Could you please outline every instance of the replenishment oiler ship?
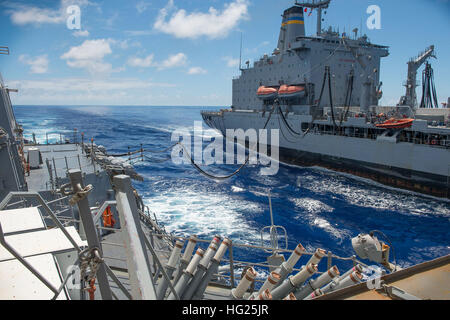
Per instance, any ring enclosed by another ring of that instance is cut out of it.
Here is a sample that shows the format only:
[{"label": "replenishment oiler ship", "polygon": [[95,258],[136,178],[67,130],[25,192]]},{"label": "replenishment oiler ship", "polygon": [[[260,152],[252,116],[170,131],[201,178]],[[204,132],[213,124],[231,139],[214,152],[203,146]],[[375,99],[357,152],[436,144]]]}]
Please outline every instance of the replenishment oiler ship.
[{"label": "replenishment oiler ship", "polygon": [[[383,184],[441,197],[449,197],[450,154],[450,113],[448,108],[439,108],[433,78],[433,70],[427,60],[435,55],[433,45],[408,62],[408,72],[405,84],[406,91],[396,106],[388,107],[377,105],[382,96],[382,84],[380,70],[380,59],[389,55],[388,47],[371,43],[365,35],[359,35],[357,28],[350,34],[336,32],[331,28],[322,30],[322,14],[329,6],[330,0],[297,3],[292,7],[284,11],[277,47],[271,55],[265,55],[254,63],[252,67],[240,68],[241,74],[232,81],[232,107],[218,112],[201,112],[206,125],[218,130],[225,136],[227,129],[267,129],[279,129],[279,157],[282,162],[306,166],[319,166],[374,180]],[[317,10],[317,31],[315,36],[305,36],[304,10]],[[422,99],[418,101],[416,93],[418,68],[425,63],[422,80]]]},{"label": "replenishment oiler ship", "polygon": [[[386,235],[376,230],[354,236],[351,240],[355,255],[343,257],[321,248],[306,249],[299,243],[289,249],[286,229],[274,224],[269,192],[271,225],[261,229],[261,241],[248,244],[235,242],[224,235],[218,235],[211,239],[203,239],[194,235],[180,237],[167,232],[133,186],[132,179],[141,181],[143,179],[127,159],[143,158],[148,151],[142,148],[121,154],[110,154],[105,146],[99,146],[74,128],[72,134],[60,135],[59,141],[39,142],[31,130],[32,140],[24,139],[24,129],[16,120],[9,94],[18,90],[7,87],[0,76],[0,300],[142,300],[225,300],[248,304],[253,300],[315,300],[330,299],[419,300],[423,299],[448,300],[450,254],[403,269],[397,264],[393,245]],[[307,128],[304,139],[321,138],[317,131],[332,128],[332,122],[297,113],[302,110],[314,110],[317,106],[291,105],[285,124],[297,117],[308,117],[315,126]],[[376,130],[362,117],[348,117],[343,128],[364,134]],[[236,259],[239,250],[264,253],[267,261],[240,261]],[[236,110],[221,115],[248,115],[248,120],[257,124],[264,112]],[[186,308],[169,310],[179,315],[200,315],[197,306],[189,304]],[[289,48],[286,35],[282,35],[280,45],[286,60],[293,60],[296,54],[288,54],[283,43]],[[289,15],[303,12],[295,7],[288,10],[283,24],[290,27]],[[330,139],[357,139],[338,134],[322,133]],[[311,91],[302,97],[289,87],[288,92],[300,100],[311,95]],[[350,127],[349,120],[357,124],[363,118],[365,125]],[[435,147],[448,157],[448,150],[440,145]],[[215,311],[211,308],[202,308],[211,318]],[[0,54],[9,54],[9,47],[0,47]],[[323,47],[322,40],[311,40],[311,44]],[[267,308],[258,308],[259,315],[267,315]],[[242,315],[238,309],[232,309],[233,313],[226,315]],[[360,137],[361,141],[372,142],[371,138]],[[281,96],[281,88],[276,88],[276,96]],[[446,130],[427,127],[423,134],[429,130]],[[267,113],[269,109],[270,104],[263,102]],[[303,90],[311,90],[311,82]],[[241,94],[233,99],[245,99]],[[373,47],[373,51],[386,49]]]}]

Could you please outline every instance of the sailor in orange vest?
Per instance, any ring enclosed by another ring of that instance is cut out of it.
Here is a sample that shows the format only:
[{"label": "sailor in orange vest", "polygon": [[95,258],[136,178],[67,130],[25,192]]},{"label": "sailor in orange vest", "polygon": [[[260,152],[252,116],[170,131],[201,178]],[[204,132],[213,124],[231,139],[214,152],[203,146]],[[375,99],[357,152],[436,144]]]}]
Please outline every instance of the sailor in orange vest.
[{"label": "sailor in orange vest", "polygon": [[113,228],[115,224],[116,221],[115,220],[112,213],[111,208],[109,205],[105,210],[102,215],[103,219],[103,226],[107,228]]}]

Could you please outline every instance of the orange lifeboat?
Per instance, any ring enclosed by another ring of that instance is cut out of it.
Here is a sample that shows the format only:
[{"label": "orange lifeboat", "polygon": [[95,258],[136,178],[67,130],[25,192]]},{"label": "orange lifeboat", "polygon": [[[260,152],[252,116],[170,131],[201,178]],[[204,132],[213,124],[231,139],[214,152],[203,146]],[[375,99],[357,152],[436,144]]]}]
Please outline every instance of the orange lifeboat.
[{"label": "orange lifeboat", "polygon": [[260,86],[257,91],[257,97],[263,100],[268,100],[273,99],[277,96],[278,90],[274,88],[270,87]]},{"label": "orange lifeboat", "polygon": [[414,120],[409,118],[399,119],[392,118],[390,119],[385,121],[385,122],[378,124],[374,125],[379,128],[392,129],[399,129],[411,127],[412,124]]},{"label": "orange lifeboat", "polygon": [[279,90],[278,93],[281,98],[292,98],[303,97],[305,94],[305,90],[304,86],[294,86],[282,85]]}]

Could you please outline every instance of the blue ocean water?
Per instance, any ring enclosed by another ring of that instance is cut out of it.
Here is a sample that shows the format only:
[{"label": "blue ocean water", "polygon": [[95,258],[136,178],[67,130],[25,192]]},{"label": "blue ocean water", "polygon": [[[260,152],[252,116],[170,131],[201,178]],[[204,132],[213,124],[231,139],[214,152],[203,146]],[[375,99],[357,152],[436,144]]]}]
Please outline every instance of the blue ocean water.
[{"label": "blue ocean water", "polygon": [[[190,165],[176,165],[169,161],[164,163],[138,162],[134,166],[146,180],[134,184],[151,209],[170,232],[180,235],[196,234],[203,237],[211,237],[216,234],[231,237],[235,243],[260,244],[260,229],[270,224],[267,190],[271,190],[275,224],[284,226],[288,232],[289,248],[293,249],[300,242],[310,251],[320,247],[344,257],[354,255],[350,239],[360,233],[366,233],[374,229],[383,231],[390,239],[394,247],[397,262],[400,266],[405,267],[445,255],[450,253],[450,205],[448,201],[432,198],[390,188],[358,178],[318,168],[304,168],[281,164],[278,174],[274,176],[264,176],[259,172],[261,168],[255,165],[245,167],[241,173],[227,181],[217,182],[202,176]],[[26,137],[31,138],[33,131],[41,142],[45,141],[47,131],[51,142],[60,139],[59,133],[64,133],[70,138],[75,127],[89,139],[94,138],[96,144],[105,146],[112,153],[127,152],[129,145],[136,149],[141,143],[153,149],[163,149],[171,145],[171,133],[178,129],[193,130],[194,121],[201,121],[200,111],[219,109],[212,107],[173,107],[85,106],[81,107],[53,106],[15,106],[17,121],[23,125]],[[235,253],[237,259],[264,261],[266,253],[243,250]],[[237,166],[213,165],[204,169],[223,175],[234,171]],[[205,128],[207,134],[213,134],[213,130]]]}]

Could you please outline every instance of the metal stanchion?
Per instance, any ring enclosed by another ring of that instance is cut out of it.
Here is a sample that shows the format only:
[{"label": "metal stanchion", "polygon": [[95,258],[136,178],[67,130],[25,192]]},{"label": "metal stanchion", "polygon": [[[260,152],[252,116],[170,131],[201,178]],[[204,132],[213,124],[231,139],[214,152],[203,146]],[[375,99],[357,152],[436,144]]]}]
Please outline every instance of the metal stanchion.
[{"label": "metal stanchion", "polygon": [[[200,261],[204,256],[204,251],[200,248],[199,247],[187,267],[183,272],[183,273],[178,281],[175,286],[175,290],[178,296],[181,297],[187,288],[188,284],[188,283],[194,276],[195,271]],[[168,297],[168,300],[175,300],[175,295],[171,292]]]},{"label": "metal stanchion", "polygon": [[165,268],[167,276],[170,278],[168,280],[164,277],[161,278],[158,284],[156,292],[157,299],[160,300],[164,299],[169,283],[171,277],[176,268],[183,244],[181,241],[176,241],[174,249],[173,249],[168,262],[167,263]]},{"label": "metal stanchion", "polygon": [[291,276],[287,279],[280,285],[272,291],[272,296],[273,300],[280,300],[284,298],[305,282],[305,281],[317,271],[317,265],[309,264],[294,276]]},{"label": "metal stanchion", "polygon": [[[77,169],[67,171],[69,175],[73,191],[76,193],[70,201],[72,205],[76,204],[78,207],[80,217],[89,247],[89,249],[98,249],[101,258],[103,255],[101,245],[97,234],[95,224],[93,220],[88,199],[87,196],[92,187],[87,186],[85,189],[82,179],[81,171]],[[103,300],[112,300],[111,290],[105,267],[103,263],[101,263],[96,274],[100,289],[101,295]]]}]

